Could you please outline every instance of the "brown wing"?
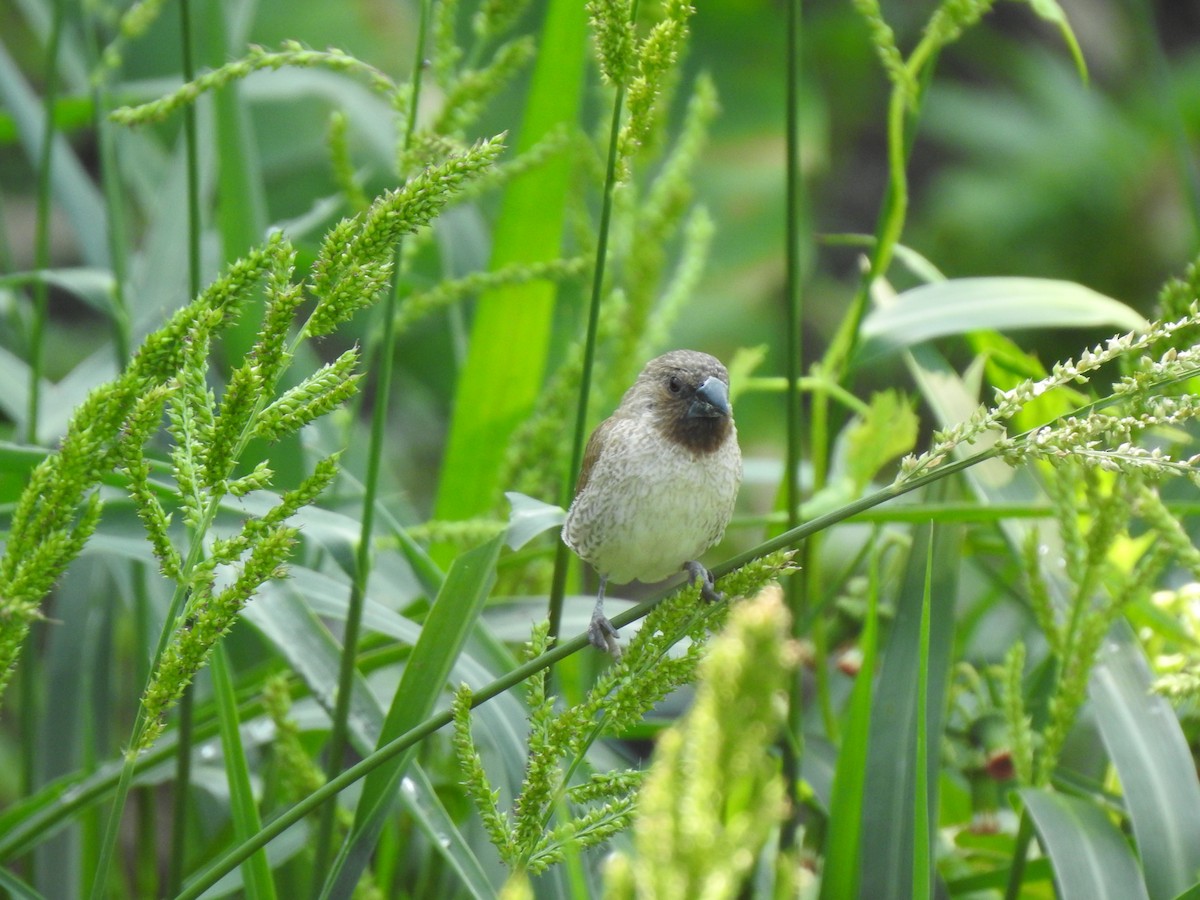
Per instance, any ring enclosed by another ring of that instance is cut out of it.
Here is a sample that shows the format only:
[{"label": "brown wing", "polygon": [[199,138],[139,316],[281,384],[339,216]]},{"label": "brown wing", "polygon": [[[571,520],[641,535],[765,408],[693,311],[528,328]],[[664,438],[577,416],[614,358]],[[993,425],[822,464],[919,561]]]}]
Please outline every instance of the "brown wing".
[{"label": "brown wing", "polygon": [[591,435],[586,445],[582,463],[575,491],[576,498],[583,491],[589,479],[593,467],[601,455],[607,440],[608,435],[616,421],[616,417],[610,417],[597,426]]}]

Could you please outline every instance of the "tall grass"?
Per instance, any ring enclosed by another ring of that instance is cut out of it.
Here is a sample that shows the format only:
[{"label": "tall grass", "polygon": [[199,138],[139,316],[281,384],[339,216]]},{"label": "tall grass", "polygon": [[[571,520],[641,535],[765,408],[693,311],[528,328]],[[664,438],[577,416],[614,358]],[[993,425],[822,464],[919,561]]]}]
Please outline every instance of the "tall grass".
[{"label": "tall grass", "polygon": [[[786,331],[773,349],[739,345],[740,297],[698,309],[706,280],[723,281],[723,223],[697,185],[719,101],[691,32],[707,13],[682,3],[429,0],[416,7],[403,63],[288,41],[261,47],[222,3],[140,4],[117,15],[27,0],[19,18],[45,49],[40,94],[1,43],[0,90],[34,179],[33,267],[2,275],[0,498],[0,683],[4,749],[23,776],[0,781],[0,884],[14,896],[684,896],[1177,896],[1200,889],[1200,793],[1187,708],[1200,690],[1192,588],[1200,563],[1189,529],[1200,332],[1200,268],[1180,266],[1149,315],[1064,277],[949,277],[906,243],[920,137],[946,53],[990,33],[987,0],[930,4],[920,30],[896,26],[878,2],[855,0],[856,41],[879,61],[884,186],[874,233],[814,237],[804,160],[806,11],[792,3],[782,59],[785,216],[776,233]],[[584,637],[588,589],[556,535],[589,431],[649,357],[686,337],[728,356],[748,473],[736,521],[711,567],[730,603],[704,604],[695,586],[651,588],[612,616],[629,645],[619,662],[598,656]],[[828,342],[801,356],[829,291],[808,263],[847,246],[864,253],[856,285],[840,284]],[[1084,326],[1121,333],[1046,367],[1006,332]],[[57,127],[77,107],[99,143],[98,184]],[[1030,6],[1058,34],[1083,81],[1083,52],[1056,2]],[[76,230],[82,265],[50,257],[52,207]],[[85,352],[53,353],[73,326],[65,300],[82,301],[92,339]],[[898,378],[873,392],[866,375],[889,360]],[[171,85],[138,78],[157,65]]]}]

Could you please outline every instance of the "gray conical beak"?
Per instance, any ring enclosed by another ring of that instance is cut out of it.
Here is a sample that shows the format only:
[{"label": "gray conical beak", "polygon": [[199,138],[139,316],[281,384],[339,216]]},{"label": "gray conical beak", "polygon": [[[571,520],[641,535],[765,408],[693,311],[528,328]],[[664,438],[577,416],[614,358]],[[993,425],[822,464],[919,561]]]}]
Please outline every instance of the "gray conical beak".
[{"label": "gray conical beak", "polygon": [[728,396],[728,388],[722,380],[715,376],[709,376],[700,386],[697,390],[687,413],[688,418],[701,417],[716,417],[727,416],[731,414]]}]

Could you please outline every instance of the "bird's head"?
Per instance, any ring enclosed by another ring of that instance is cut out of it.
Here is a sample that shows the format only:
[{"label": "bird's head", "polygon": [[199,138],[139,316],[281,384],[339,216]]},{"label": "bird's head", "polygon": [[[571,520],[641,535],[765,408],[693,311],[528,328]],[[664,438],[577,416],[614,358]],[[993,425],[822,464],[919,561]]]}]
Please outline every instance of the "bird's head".
[{"label": "bird's head", "polygon": [[709,453],[717,450],[730,434],[733,428],[732,413],[729,401],[729,378],[727,370],[716,357],[696,351],[676,350],[655,358],[646,365],[630,392],[635,395],[667,438],[696,453]]}]

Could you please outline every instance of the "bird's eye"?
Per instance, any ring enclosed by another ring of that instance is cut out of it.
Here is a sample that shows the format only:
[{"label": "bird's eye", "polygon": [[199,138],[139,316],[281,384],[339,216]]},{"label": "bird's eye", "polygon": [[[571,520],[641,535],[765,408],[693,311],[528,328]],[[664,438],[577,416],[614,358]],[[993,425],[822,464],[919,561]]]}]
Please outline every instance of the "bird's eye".
[{"label": "bird's eye", "polygon": [[678,376],[670,376],[668,383],[668,389],[673,394],[679,394],[683,389],[683,384],[681,380]]}]

